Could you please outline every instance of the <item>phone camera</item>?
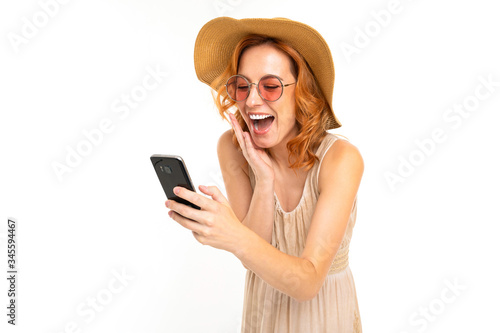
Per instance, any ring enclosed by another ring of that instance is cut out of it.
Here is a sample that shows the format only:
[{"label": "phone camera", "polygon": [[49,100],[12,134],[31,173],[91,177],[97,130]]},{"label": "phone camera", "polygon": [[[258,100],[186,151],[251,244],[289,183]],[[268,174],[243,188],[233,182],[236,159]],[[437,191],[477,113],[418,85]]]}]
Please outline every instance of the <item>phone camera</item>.
[{"label": "phone camera", "polygon": [[160,170],[165,173],[170,174],[172,173],[172,170],[170,166],[160,166]]}]

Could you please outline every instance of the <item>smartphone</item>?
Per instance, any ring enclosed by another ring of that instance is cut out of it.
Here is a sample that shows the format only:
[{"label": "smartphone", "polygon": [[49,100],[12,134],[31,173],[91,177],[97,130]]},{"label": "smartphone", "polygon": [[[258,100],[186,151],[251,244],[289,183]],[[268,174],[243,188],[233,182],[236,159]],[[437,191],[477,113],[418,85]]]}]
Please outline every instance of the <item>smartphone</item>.
[{"label": "smartphone", "polygon": [[160,182],[166,195],[169,200],[174,200],[180,203],[187,205],[196,209],[201,209],[196,205],[195,205],[190,202],[176,196],[173,192],[174,187],[179,186],[186,188],[192,191],[196,192],[184,162],[180,156],[172,155],[153,154],[150,158]]}]

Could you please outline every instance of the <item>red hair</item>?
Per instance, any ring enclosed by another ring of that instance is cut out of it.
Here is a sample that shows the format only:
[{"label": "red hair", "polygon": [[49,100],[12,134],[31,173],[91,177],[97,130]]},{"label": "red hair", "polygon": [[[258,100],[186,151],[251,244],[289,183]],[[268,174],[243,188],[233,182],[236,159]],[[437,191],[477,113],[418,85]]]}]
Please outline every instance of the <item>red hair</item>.
[{"label": "red hair", "polygon": [[[259,35],[250,35],[245,37],[237,44],[226,69],[213,83],[219,87],[217,95],[214,100],[221,116],[226,120],[225,114],[229,109],[235,106],[236,102],[232,101],[227,94],[225,87],[225,83],[230,76],[237,74],[240,58],[244,52],[251,47],[267,44],[274,47],[288,56],[291,61],[291,71],[296,80],[295,97],[295,116],[299,132],[297,136],[287,143],[289,165],[293,169],[304,168],[308,171],[318,159],[314,153],[326,133],[330,110],[329,105],[321,91],[315,77],[303,57],[293,48],[288,44],[270,37]],[[236,110],[235,116],[244,132],[249,130],[239,110]],[[235,134],[233,132],[233,143],[239,147]]]}]

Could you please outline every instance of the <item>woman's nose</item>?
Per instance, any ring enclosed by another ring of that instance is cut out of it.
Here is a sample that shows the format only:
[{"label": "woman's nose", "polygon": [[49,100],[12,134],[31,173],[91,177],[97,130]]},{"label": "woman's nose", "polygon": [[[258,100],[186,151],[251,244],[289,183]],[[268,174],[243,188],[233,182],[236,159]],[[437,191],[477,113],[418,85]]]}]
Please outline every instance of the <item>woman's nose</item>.
[{"label": "woman's nose", "polygon": [[[263,104],[263,100],[260,95],[258,91],[258,87],[256,83],[251,83],[249,89],[250,89],[248,99],[247,97],[246,104],[251,107],[257,106]],[[254,85],[255,87],[255,89],[251,89],[253,88]]]}]

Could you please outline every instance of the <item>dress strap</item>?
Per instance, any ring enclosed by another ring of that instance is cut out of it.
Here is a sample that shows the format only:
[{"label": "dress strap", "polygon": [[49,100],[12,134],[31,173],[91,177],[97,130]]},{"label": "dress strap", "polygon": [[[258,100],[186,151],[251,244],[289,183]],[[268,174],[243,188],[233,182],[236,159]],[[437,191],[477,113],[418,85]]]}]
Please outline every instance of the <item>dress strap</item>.
[{"label": "dress strap", "polygon": [[326,154],[335,141],[340,138],[338,136],[330,133],[327,133],[317,150],[316,153],[317,158],[318,157],[319,161],[313,168],[311,171],[313,172],[312,177],[314,189],[318,189],[319,175],[320,168],[322,164],[324,158]]}]

